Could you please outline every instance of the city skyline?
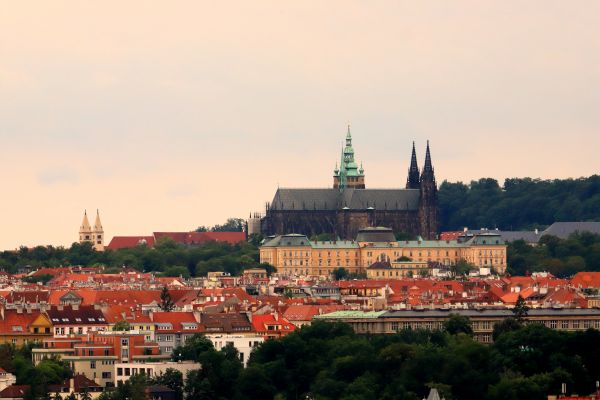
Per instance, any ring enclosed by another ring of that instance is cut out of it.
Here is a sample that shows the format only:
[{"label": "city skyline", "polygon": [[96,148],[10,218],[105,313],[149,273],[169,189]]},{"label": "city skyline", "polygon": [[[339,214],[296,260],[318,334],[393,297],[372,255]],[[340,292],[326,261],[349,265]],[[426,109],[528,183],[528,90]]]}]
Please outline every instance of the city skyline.
[{"label": "city skyline", "polygon": [[329,187],[349,121],[357,159],[363,162],[367,188],[405,186],[412,142],[416,142],[419,165],[423,163],[426,140],[430,140],[437,181],[468,181],[486,176],[502,180],[508,177],[559,178],[589,176],[600,170],[600,162],[595,153],[600,146],[598,105],[600,101],[600,4],[591,1],[568,5],[557,2],[471,2],[423,4],[383,2],[376,5],[357,2],[236,4],[237,6],[182,1],[163,6],[139,2],[91,4],[67,1],[31,6],[21,2],[4,4],[0,25],[0,136],[2,147],[0,160],[5,186],[0,214],[0,249],[13,249],[21,245],[69,245],[76,240],[84,208],[93,213],[99,208],[107,237],[188,230],[261,211],[277,187]]}]

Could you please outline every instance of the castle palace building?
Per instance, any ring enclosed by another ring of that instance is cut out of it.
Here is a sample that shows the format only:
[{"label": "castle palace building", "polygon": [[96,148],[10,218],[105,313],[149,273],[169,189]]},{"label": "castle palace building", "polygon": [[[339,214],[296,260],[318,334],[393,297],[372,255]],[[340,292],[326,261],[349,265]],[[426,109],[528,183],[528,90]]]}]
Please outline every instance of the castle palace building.
[{"label": "castle palace building", "polygon": [[438,226],[437,189],[428,142],[423,170],[419,171],[414,143],[412,149],[412,155],[405,189],[366,189],[364,168],[356,163],[351,134],[348,126],[345,146],[342,150],[340,163],[334,169],[332,188],[312,189],[300,189],[278,188],[272,201],[266,205],[266,214],[262,218],[255,213],[248,222],[249,234],[260,232],[266,235],[280,235],[293,233],[311,236],[325,233],[334,235],[342,239],[353,239],[362,228],[381,226],[390,228],[396,233],[404,233],[429,239],[436,239]]}]

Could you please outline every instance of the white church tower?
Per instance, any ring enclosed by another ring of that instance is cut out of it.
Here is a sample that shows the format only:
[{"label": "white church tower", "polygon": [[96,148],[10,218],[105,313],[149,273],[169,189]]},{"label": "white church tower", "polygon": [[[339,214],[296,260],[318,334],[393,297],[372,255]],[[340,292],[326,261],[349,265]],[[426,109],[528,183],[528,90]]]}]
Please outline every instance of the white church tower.
[{"label": "white church tower", "polygon": [[84,215],[82,223],[80,227],[79,234],[79,243],[90,242],[96,251],[104,251],[104,233],[102,225],[100,219],[99,215],[99,211],[97,210],[96,220],[92,229],[87,216],[87,211],[84,211]]}]

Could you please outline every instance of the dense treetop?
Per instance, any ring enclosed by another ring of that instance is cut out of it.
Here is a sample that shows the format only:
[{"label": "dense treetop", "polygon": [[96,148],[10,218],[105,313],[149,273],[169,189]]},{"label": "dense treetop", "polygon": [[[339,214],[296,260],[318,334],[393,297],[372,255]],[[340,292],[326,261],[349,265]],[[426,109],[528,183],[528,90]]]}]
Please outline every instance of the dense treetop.
[{"label": "dense treetop", "polygon": [[461,182],[452,183],[445,181],[439,187],[440,231],[459,230],[466,226],[475,230],[483,227],[507,230],[520,230],[546,226],[559,221],[600,221],[600,175],[594,175],[589,178],[544,180],[528,178],[516,178],[506,179],[501,187],[496,179],[484,178],[466,184]]},{"label": "dense treetop", "polygon": [[123,266],[133,267],[142,271],[149,272],[153,271],[165,276],[205,276],[208,271],[223,271],[236,275],[246,268],[258,266],[259,253],[256,241],[244,242],[233,245],[221,242],[208,242],[200,246],[183,246],[168,238],[160,238],[154,248],[149,248],[145,245],[141,245],[131,248],[100,252],[94,251],[90,243],[74,243],[70,248],[47,246],[38,246],[31,249],[23,247],[16,251],[8,251],[0,252],[0,267],[9,272],[15,272],[19,267],[30,265],[35,268],[42,267],[52,267],[78,265],[89,266],[101,265],[115,268],[108,268],[107,272],[116,272]]},{"label": "dense treetop", "polygon": [[508,247],[508,272],[514,275],[524,275],[528,273],[539,271],[547,271],[559,277],[568,277],[578,272],[585,271],[600,271],[600,235],[588,233],[572,234],[568,239],[561,239],[554,236],[542,236],[537,246],[531,246],[520,240],[510,243]]},{"label": "dense treetop", "polygon": [[190,373],[182,394],[186,400],[207,399],[314,399],[331,400],[420,399],[426,396],[431,387],[437,388],[446,399],[545,400],[547,394],[558,394],[562,383],[566,383],[569,393],[591,393],[600,373],[600,332],[592,329],[575,333],[552,330],[538,324],[524,326],[517,318],[509,318],[495,329],[495,344],[486,345],[475,342],[471,336],[470,320],[452,315],[445,327],[446,331],[404,330],[392,335],[356,335],[347,324],[319,322],[306,326],[283,338],[264,342],[253,351],[247,368],[243,369],[234,348],[229,346],[217,352],[209,340],[199,334],[173,352],[175,359],[190,359],[200,362],[204,368]]}]

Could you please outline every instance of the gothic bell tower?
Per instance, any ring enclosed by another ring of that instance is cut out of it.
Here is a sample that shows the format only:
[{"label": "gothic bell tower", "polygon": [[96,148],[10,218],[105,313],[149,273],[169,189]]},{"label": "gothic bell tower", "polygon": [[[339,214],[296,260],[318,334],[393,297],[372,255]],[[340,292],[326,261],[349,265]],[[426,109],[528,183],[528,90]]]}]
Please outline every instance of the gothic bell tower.
[{"label": "gothic bell tower", "polygon": [[429,141],[427,141],[426,155],[423,170],[420,177],[419,190],[420,188],[419,217],[420,233],[423,238],[432,240],[437,238],[438,221],[437,200],[437,187],[433,168],[431,160]]}]

